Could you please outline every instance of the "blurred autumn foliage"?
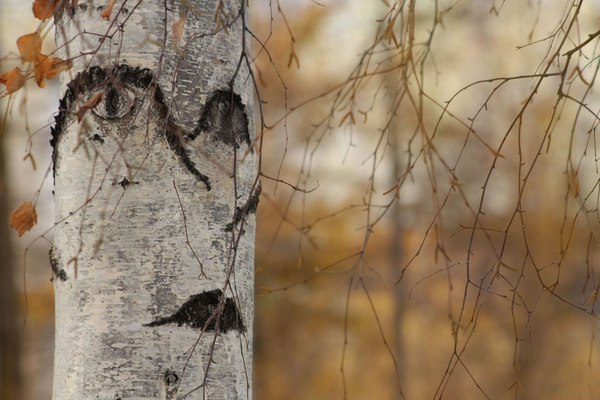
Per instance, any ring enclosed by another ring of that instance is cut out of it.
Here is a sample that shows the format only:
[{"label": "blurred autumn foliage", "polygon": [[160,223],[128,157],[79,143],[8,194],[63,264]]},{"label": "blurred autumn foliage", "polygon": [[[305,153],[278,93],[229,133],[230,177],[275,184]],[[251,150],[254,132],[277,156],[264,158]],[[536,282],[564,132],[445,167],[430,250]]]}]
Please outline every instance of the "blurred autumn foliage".
[{"label": "blurred autumn foliage", "polygon": [[[600,398],[597,304],[600,283],[598,265],[600,183],[596,142],[600,105],[597,95],[598,47],[600,6],[592,2],[519,2],[385,1],[377,2],[259,2],[251,5],[254,64],[262,119],[262,194],[258,214],[255,391],[256,399],[319,399],[342,398],[387,399],[595,399]],[[16,67],[0,75],[7,95],[15,93],[31,75],[40,86],[68,66],[68,62],[42,55],[39,34],[23,35],[17,43],[21,61],[34,63],[25,75]],[[40,19],[48,18],[57,3],[36,1]],[[109,15],[115,1],[108,1],[102,15]],[[177,38],[185,20],[171,27]]]},{"label": "blurred autumn foliage", "polygon": [[[495,398],[594,399],[600,397],[600,383],[594,378],[600,359],[597,343],[598,237],[599,216],[595,137],[600,103],[593,93],[597,68],[597,6],[567,1],[552,5],[432,2],[316,5],[296,7],[278,2],[267,19],[256,18],[255,27],[266,49],[257,56],[261,99],[268,114],[263,155],[264,192],[259,213],[256,392],[260,399],[373,398]],[[565,53],[573,54],[569,68],[564,65]]]}]

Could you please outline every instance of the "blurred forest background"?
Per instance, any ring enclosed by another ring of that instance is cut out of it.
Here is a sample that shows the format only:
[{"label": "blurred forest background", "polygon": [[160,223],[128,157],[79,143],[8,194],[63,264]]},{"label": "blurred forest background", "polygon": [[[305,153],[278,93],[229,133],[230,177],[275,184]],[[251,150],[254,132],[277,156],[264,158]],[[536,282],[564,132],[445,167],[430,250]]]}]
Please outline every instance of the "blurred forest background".
[{"label": "blurred forest background", "polygon": [[[265,122],[262,168],[263,193],[260,200],[256,254],[255,399],[544,399],[600,399],[600,364],[598,308],[600,224],[600,158],[597,146],[600,103],[596,79],[600,64],[600,2],[559,0],[454,0],[380,1],[252,0],[249,6],[255,40],[252,45]],[[52,237],[53,211],[49,132],[59,102],[56,81],[42,91],[32,86],[1,102],[3,124],[0,197],[0,263],[4,277],[0,289],[2,338],[13,337],[16,342],[2,343],[1,369],[21,372],[17,381],[24,399],[50,399],[52,386],[53,298],[48,252]],[[36,29],[28,1],[2,0],[0,6],[1,73],[17,60],[15,39]],[[22,201],[38,198],[39,224],[22,238],[7,230],[7,214]]]}]

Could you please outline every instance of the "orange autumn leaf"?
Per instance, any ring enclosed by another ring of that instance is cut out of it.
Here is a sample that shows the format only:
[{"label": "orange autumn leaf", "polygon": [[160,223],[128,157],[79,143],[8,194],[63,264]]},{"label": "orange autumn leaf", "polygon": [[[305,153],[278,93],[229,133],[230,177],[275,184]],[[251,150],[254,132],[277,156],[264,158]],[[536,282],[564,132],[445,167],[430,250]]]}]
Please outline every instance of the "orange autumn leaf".
[{"label": "orange autumn leaf", "polygon": [[34,61],[41,52],[42,44],[42,39],[40,35],[36,32],[30,34],[24,35],[17,39],[17,46],[23,62]]},{"label": "orange autumn leaf", "polygon": [[17,231],[18,235],[21,236],[32,228],[37,222],[37,214],[35,208],[31,202],[24,202],[15,210],[11,214],[9,220],[9,226]]},{"label": "orange autumn leaf", "polygon": [[11,94],[16,91],[22,87],[25,81],[25,77],[19,68],[15,66],[15,68],[0,75],[0,82],[6,86],[6,93]]},{"label": "orange autumn leaf", "polygon": [[36,58],[37,65],[36,63],[35,68],[35,80],[38,86],[42,88],[45,86],[45,80],[55,78],[61,72],[70,69],[72,66],[72,62],[69,60],[63,60],[59,58],[46,56],[41,54]]},{"label": "orange autumn leaf", "polygon": [[101,14],[101,17],[106,20],[109,20],[112,12],[113,7],[115,3],[115,0],[108,0],[104,10]]},{"label": "orange autumn leaf", "polygon": [[49,18],[53,15],[61,0],[35,0],[32,7],[32,10],[35,18],[42,20]]}]

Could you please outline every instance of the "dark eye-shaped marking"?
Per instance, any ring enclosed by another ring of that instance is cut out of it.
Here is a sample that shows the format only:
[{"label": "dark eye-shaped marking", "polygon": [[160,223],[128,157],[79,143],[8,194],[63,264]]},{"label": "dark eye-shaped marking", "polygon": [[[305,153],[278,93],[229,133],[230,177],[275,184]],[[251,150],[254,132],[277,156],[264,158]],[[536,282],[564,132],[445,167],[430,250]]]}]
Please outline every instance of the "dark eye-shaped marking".
[{"label": "dark eye-shaped marking", "polygon": [[135,100],[135,95],[131,89],[122,86],[118,87],[110,82],[101,92],[102,93],[100,101],[92,109],[93,113],[102,118],[107,119],[117,119],[122,118],[128,114],[133,108]]},{"label": "dark eye-shaped marking", "polygon": [[136,101],[135,88],[149,94],[148,100],[152,101],[151,112],[163,122],[158,125],[163,127],[165,136],[170,147],[180,159],[183,165],[200,181],[206,186],[207,190],[212,190],[209,178],[198,170],[181,143],[186,135],[183,129],[176,125],[164,100],[164,96],[153,75],[149,69],[135,68],[124,64],[110,68],[92,67],[82,72],[70,82],[64,95],[60,102],[59,112],[55,119],[55,126],[51,128],[53,152],[54,172],[56,172],[57,150],[62,133],[76,111],[74,108],[80,106],[78,100],[82,98],[88,99],[102,92],[102,96],[99,102],[93,106],[92,111],[96,116],[107,119],[113,119],[122,118],[128,115],[134,107]]}]

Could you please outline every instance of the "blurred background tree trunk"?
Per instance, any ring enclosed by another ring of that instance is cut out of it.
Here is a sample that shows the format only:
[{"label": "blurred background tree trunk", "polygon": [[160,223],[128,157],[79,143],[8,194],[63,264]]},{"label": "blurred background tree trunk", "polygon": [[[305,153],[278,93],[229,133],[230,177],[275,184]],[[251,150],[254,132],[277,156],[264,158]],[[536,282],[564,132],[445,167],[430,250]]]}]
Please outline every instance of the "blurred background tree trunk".
[{"label": "blurred background tree trunk", "polygon": [[[405,304],[406,298],[404,281],[402,280],[393,286],[393,338],[392,340],[394,353],[396,357],[398,369],[397,373],[398,389],[395,399],[400,399],[404,398],[406,385],[404,384],[406,376],[405,369],[407,353],[404,349],[403,326],[404,326]],[[390,275],[390,282],[395,282],[398,278],[403,267],[404,259],[404,224],[400,202],[397,198],[391,209],[391,234],[389,240],[389,251],[391,272]],[[392,147],[391,168],[393,172],[391,175],[393,180],[392,185],[400,181],[402,174],[402,164],[403,156],[401,146],[401,128],[397,116],[393,116],[390,134],[392,141]],[[395,110],[390,111],[395,114]]]},{"label": "blurred background tree trunk", "polygon": [[[8,198],[5,165],[5,141],[0,131],[0,272],[3,276],[0,280],[0,399],[22,399],[21,382],[21,369],[20,360],[21,344],[18,317],[20,315],[14,276],[14,266],[12,261],[8,223]],[[0,126],[4,122],[0,120]]]}]

